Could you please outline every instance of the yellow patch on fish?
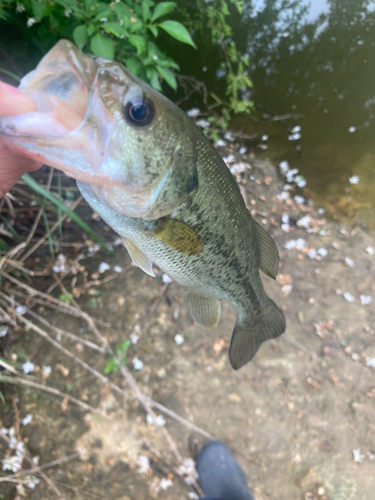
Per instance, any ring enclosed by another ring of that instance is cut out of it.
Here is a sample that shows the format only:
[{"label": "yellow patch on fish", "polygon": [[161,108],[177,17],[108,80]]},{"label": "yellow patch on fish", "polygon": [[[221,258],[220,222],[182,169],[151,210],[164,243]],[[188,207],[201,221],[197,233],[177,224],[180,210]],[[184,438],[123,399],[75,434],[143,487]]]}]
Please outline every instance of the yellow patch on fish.
[{"label": "yellow patch on fish", "polygon": [[199,255],[203,250],[204,246],[203,241],[198,234],[185,224],[179,221],[169,218],[161,218],[158,222],[157,227],[152,230],[156,237],[165,244],[179,252],[189,255]]}]

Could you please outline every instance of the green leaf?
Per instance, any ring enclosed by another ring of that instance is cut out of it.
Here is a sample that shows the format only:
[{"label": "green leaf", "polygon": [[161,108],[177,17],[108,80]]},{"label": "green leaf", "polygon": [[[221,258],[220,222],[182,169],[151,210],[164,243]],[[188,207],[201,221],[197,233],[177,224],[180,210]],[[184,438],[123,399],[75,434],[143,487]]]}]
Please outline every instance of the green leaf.
[{"label": "green leaf", "polygon": [[150,66],[149,66],[145,68],[146,75],[150,83],[153,88],[159,91],[163,91],[162,90],[159,79],[159,75],[157,71],[154,67]]},{"label": "green leaf", "polygon": [[181,23],[171,20],[167,20],[159,24],[158,26],[168,33],[171,36],[175,39],[183,43],[191,45],[192,47],[197,48],[190,35],[186,29]]},{"label": "green leaf", "polygon": [[127,32],[119,23],[115,22],[108,22],[101,26],[104,30],[105,32],[110,33],[119,38],[123,38],[128,36]]},{"label": "green leaf", "polygon": [[174,9],[174,8],[176,4],[175,2],[161,2],[155,7],[151,20],[151,22],[153,22],[157,19],[165,15]]},{"label": "green leaf", "polygon": [[159,73],[163,78],[168,85],[174,90],[177,90],[177,82],[175,77],[173,73],[167,68],[159,66],[157,66],[157,69]]},{"label": "green leaf", "polygon": [[36,19],[40,19],[47,16],[51,11],[51,7],[49,3],[45,2],[40,2],[36,0],[31,0],[31,3],[33,14]]},{"label": "green leaf", "polygon": [[143,2],[142,5],[142,12],[143,22],[145,23],[150,19],[151,15],[149,7],[147,3],[148,2]]},{"label": "green leaf", "polygon": [[82,230],[86,232],[99,243],[102,247],[111,252],[111,251],[104,242],[95,233],[75,212],[70,209],[63,203],[57,198],[34,180],[29,174],[23,174],[22,179],[34,192],[43,196],[53,203],[53,204],[61,209],[65,213],[75,222],[80,226]]},{"label": "green leaf", "polygon": [[143,66],[140,60],[135,57],[132,57],[125,60],[125,64],[126,68],[130,71],[135,75],[138,76],[141,71],[143,67]]},{"label": "green leaf", "polygon": [[90,38],[96,31],[96,27],[92,24],[89,24],[87,27],[87,33]]},{"label": "green leaf", "polygon": [[81,25],[77,27],[76,27],[73,32],[73,39],[77,46],[80,50],[87,44],[89,37],[87,32],[87,28],[85,25]]},{"label": "green leaf", "polygon": [[154,25],[149,25],[147,26],[148,28],[154,36],[156,38],[158,35],[158,28]]},{"label": "green leaf", "polygon": [[130,35],[128,39],[128,40],[137,50],[138,55],[142,54],[146,49],[146,42],[144,38],[142,36],[138,35]]},{"label": "green leaf", "polygon": [[86,11],[88,12],[92,6],[96,3],[96,0],[84,0],[84,3],[83,1]]},{"label": "green leaf", "polygon": [[91,40],[90,47],[92,52],[95,56],[100,57],[105,59],[114,60],[114,55],[115,49],[113,41],[109,38],[99,33],[96,33]]},{"label": "green leaf", "polygon": [[144,27],[144,24],[142,20],[138,18],[135,22],[130,21],[130,28],[129,28],[131,33],[134,33]]}]

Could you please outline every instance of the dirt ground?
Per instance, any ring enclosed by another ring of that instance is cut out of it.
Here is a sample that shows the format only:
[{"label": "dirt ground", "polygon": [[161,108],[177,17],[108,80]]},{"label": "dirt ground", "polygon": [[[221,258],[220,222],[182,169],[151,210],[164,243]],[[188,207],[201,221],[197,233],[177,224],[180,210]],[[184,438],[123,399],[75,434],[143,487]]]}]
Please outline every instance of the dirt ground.
[{"label": "dirt ground", "polygon": [[[228,361],[228,348],[236,314],[224,303],[218,329],[211,332],[202,331],[189,316],[183,290],[175,282],[166,287],[161,277],[151,278],[137,268],[129,266],[130,261],[124,248],[118,246],[113,256],[100,250],[91,258],[80,262],[90,277],[104,260],[111,268],[92,278],[94,282],[77,300],[82,309],[111,326],[98,326],[112,346],[137,335],[139,339],[126,354],[127,366],[143,393],[229,446],[245,471],[256,500],[374,500],[375,483],[375,268],[375,240],[358,228],[345,228],[329,221],[307,202],[297,203],[294,199],[295,192],[286,190],[273,165],[238,153],[239,146],[233,144],[219,150],[237,176],[253,215],[270,233],[278,245],[281,261],[277,283],[263,275],[266,291],[285,312],[288,328],[284,335],[263,345],[253,360],[236,373]],[[31,330],[14,332],[10,327],[7,335],[1,338],[4,358],[34,363],[34,381],[56,389],[101,410],[113,420],[108,420],[51,394],[21,386],[2,384],[0,388],[10,408],[0,414],[4,430],[32,413],[31,423],[18,426],[31,456],[40,456],[39,464],[50,462],[86,449],[85,461],[76,456],[44,471],[67,499],[103,498],[120,500],[152,498],[180,500],[194,497],[191,489],[177,474],[177,460],[152,424],[146,422],[146,413],[119,372],[112,372],[106,376],[125,392],[121,395]],[[99,343],[82,319],[37,305],[35,310],[52,324],[94,343]],[[165,427],[183,458],[190,458],[189,436],[201,444],[208,439],[155,408],[166,421]],[[109,356],[62,336],[57,341],[102,374]],[[29,500],[59,498],[42,480],[33,490],[24,487]],[[15,483],[0,482],[0,499],[16,499]],[[113,279],[98,285],[95,281],[110,275],[117,264],[125,270]],[[0,439],[0,457],[6,461],[14,452]],[[7,348],[7,336],[19,336],[22,340]],[[72,292],[72,274],[62,280],[67,290]],[[3,279],[3,291],[12,296],[11,283]],[[33,287],[46,290],[45,281],[34,279]],[[42,366],[51,367],[51,375],[43,377]],[[109,231],[103,231],[108,242],[117,237]],[[20,415],[16,418],[12,409],[12,400]],[[141,463],[146,463],[145,473],[140,473]],[[55,340],[57,334],[44,327]],[[136,371],[137,359],[144,364]]]}]

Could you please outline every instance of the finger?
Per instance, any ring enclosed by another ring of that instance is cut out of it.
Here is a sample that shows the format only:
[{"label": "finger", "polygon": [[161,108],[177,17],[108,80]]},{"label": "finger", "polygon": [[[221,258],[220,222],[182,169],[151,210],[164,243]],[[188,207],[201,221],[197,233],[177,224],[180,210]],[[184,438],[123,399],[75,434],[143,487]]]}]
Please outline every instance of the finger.
[{"label": "finger", "polygon": [[42,164],[16,154],[11,151],[4,145],[0,141],[0,199],[4,196],[24,173],[34,171],[41,167]]},{"label": "finger", "polygon": [[35,102],[27,95],[16,88],[10,85],[0,81],[0,116],[11,116],[26,113],[33,112],[37,110],[37,106]]}]

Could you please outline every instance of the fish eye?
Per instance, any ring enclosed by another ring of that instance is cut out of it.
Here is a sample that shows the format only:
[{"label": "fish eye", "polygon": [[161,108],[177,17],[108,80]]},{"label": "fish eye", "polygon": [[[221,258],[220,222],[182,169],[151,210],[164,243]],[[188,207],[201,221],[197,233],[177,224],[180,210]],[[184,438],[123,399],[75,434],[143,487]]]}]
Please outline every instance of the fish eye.
[{"label": "fish eye", "polygon": [[134,97],[126,103],[124,107],[123,112],[124,117],[129,124],[138,127],[143,127],[149,125],[153,121],[155,114],[154,108],[151,102],[147,97],[143,96]]}]

